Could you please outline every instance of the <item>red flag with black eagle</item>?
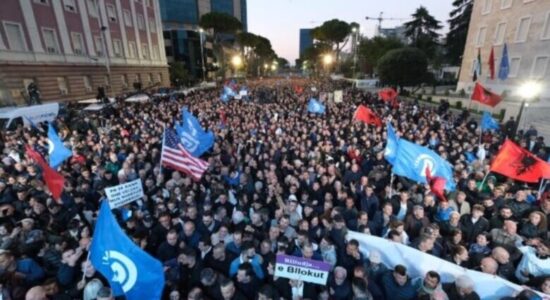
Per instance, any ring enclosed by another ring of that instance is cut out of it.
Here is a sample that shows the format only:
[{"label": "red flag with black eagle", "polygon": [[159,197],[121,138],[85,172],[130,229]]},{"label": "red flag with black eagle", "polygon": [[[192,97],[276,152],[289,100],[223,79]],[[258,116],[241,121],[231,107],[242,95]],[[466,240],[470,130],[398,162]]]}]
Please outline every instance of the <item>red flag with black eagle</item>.
[{"label": "red flag with black eagle", "polygon": [[53,198],[56,202],[61,203],[60,198],[62,192],[64,187],[64,177],[53,169],[48,164],[40,154],[34,150],[28,145],[26,145],[26,152],[27,156],[35,161],[39,165],[42,170],[42,177],[51,193]]},{"label": "red flag with black eagle", "polygon": [[379,98],[383,100],[384,101],[393,101],[398,95],[397,91],[392,88],[387,88],[383,89],[378,92]]},{"label": "red flag with black eagle", "polygon": [[485,87],[478,83],[476,83],[471,98],[471,100],[476,101],[489,106],[493,107],[500,103],[502,101],[502,97],[500,95],[493,93],[485,88]]},{"label": "red flag with black eagle", "polygon": [[354,119],[359,120],[367,124],[376,125],[374,126],[380,127],[382,126],[382,122],[380,118],[369,108],[363,105],[360,105],[357,109],[354,115]]},{"label": "red flag with black eagle", "polygon": [[550,164],[547,162],[537,157],[533,154],[517,145],[512,141],[507,139],[494,159],[491,165],[491,172],[499,173],[513,179],[530,183],[536,183],[542,178],[550,178]]}]

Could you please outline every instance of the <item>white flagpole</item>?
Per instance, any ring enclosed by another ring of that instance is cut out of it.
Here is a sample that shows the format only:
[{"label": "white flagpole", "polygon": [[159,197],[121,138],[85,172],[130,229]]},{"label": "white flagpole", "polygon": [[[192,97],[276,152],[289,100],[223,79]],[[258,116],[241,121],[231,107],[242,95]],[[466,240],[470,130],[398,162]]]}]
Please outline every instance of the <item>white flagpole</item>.
[{"label": "white flagpole", "polygon": [[81,281],[85,281],[85,277],[86,271],[88,267],[88,263],[90,260],[91,250],[88,250],[87,258],[86,258],[84,266],[85,266],[85,270],[84,268],[83,273]]},{"label": "white flagpole", "polygon": [[390,200],[393,195],[393,185],[394,177],[395,177],[393,172],[391,172],[390,187],[389,196]]},{"label": "white flagpole", "polygon": [[543,189],[545,189],[546,185],[545,183],[545,179],[541,179],[541,180],[538,191],[537,195],[537,199],[540,199]]},{"label": "white flagpole", "polygon": [[165,138],[165,133],[166,127],[165,129],[165,124],[163,124],[163,128],[162,145],[161,150],[160,167],[160,174],[161,176],[163,171],[162,162],[162,158],[164,154]]},{"label": "white flagpole", "polygon": [[482,188],[486,180],[490,173],[489,171],[484,177],[480,185],[480,189]]}]

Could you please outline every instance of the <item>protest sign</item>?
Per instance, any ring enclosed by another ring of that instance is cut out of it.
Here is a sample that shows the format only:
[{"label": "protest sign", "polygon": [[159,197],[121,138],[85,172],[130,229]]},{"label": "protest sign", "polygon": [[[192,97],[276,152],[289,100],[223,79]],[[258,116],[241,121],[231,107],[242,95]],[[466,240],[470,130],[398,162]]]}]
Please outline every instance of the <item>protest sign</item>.
[{"label": "protest sign", "polygon": [[334,93],[334,101],[335,103],[339,103],[343,102],[343,91],[341,90],[336,90]]},{"label": "protest sign", "polygon": [[136,180],[115,186],[113,187],[105,188],[105,192],[110,204],[111,209],[114,209],[137,200],[143,197],[144,195],[141,179],[136,179]]},{"label": "protest sign", "polygon": [[330,264],[321,261],[317,261],[288,255],[277,255],[276,260],[275,272],[274,276],[276,276],[290,279],[294,279],[317,284],[324,285],[326,284],[331,266]]}]

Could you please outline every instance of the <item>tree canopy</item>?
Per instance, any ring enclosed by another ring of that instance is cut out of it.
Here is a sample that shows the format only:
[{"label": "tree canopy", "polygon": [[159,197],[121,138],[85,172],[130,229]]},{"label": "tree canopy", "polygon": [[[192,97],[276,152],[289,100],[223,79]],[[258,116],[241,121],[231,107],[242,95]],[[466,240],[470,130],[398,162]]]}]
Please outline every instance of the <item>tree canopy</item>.
[{"label": "tree canopy", "polygon": [[379,59],[386,53],[391,50],[401,48],[405,46],[399,39],[377,36],[371,39],[365,39],[361,41],[358,50],[358,54],[360,58],[364,65],[366,65],[368,69],[372,69],[376,67]]},{"label": "tree canopy", "polygon": [[463,54],[468,32],[471,14],[473,7],[473,0],[454,0],[452,4],[454,8],[450,13],[450,19],[448,20],[449,26],[449,31],[446,36],[445,46],[446,50],[446,56],[450,64],[457,65],[461,63],[461,57]]},{"label": "tree canopy", "polygon": [[408,47],[388,51],[385,55],[380,58],[377,68],[380,80],[383,84],[387,84],[396,85],[400,87],[409,86],[414,86],[424,82],[428,76],[427,65],[428,67],[428,60],[426,55],[422,50],[415,48]]},{"label": "tree canopy", "polygon": [[405,35],[410,39],[410,46],[418,48],[425,52],[429,57],[433,57],[437,50],[437,47],[439,43],[439,33],[436,31],[442,28],[440,22],[430,15],[428,11],[425,7],[421,6],[412,15],[413,20],[405,23]]}]

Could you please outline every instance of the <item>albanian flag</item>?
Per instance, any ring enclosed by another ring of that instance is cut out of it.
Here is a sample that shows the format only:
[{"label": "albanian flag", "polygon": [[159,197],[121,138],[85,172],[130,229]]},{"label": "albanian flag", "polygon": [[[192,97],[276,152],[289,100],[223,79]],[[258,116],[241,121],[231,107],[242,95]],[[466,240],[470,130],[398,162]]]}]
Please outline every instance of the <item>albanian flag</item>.
[{"label": "albanian flag", "polygon": [[396,91],[392,88],[386,88],[384,89],[383,89],[378,92],[379,98],[386,102],[389,101],[393,101],[398,95],[397,91]]},{"label": "albanian flag", "polygon": [[474,90],[471,97],[471,100],[476,101],[489,106],[493,107],[500,103],[502,101],[502,97],[488,90],[480,84],[476,82]]},{"label": "albanian flag", "polygon": [[442,201],[448,202],[445,196],[444,191],[446,184],[446,179],[443,177],[432,177],[431,173],[430,168],[426,168],[426,171],[425,169],[427,183],[429,184],[431,192]]},{"label": "albanian flag", "polygon": [[550,164],[541,159],[507,139],[504,143],[491,165],[491,172],[499,173],[513,179],[530,183],[536,183],[542,178],[550,178]]},{"label": "albanian flag", "polygon": [[40,154],[34,150],[28,145],[26,145],[26,152],[27,156],[35,161],[39,165],[42,170],[42,176],[48,188],[52,194],[52,196],[56,202],[60,203],[60,197],[64,187],[64,177],[53,169],[48,164]]},{"label": "albanian flag", "polygon": [[357,109],[354,115],[354,118],[367,124],[376,125],[374,126],[380,127],[382,126],[382,122],[380,118],[369,108],[363,105],[360,105]]}]

